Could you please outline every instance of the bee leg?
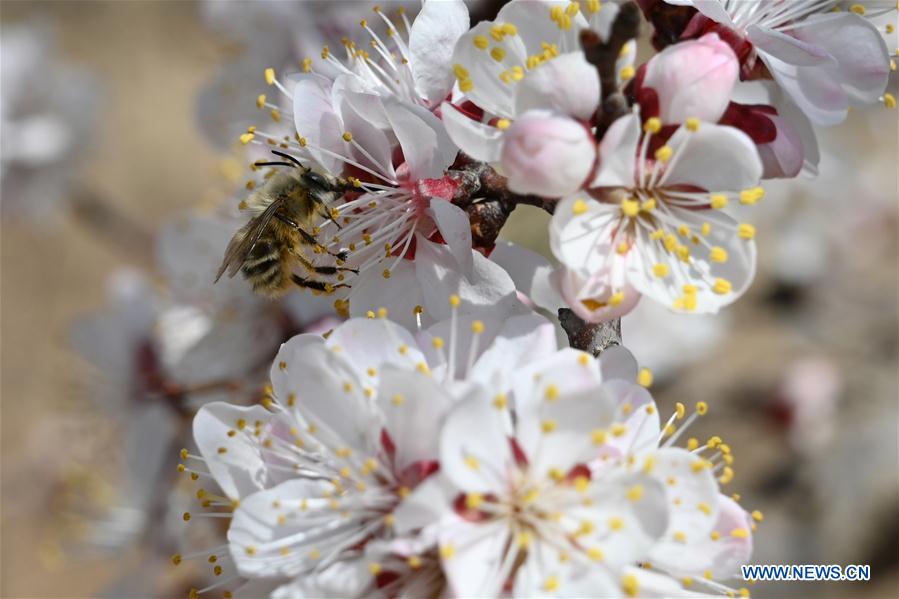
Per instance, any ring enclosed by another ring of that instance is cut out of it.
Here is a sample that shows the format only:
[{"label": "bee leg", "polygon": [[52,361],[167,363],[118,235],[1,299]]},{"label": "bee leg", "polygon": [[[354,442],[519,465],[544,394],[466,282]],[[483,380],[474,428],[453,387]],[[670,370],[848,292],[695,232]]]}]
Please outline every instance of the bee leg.
[{"label": "bee leg", "polygon": [[317,281],[303,278],[295,274],[291,274],[291,279],[297,286],[327,293],[333,292],[333,290],[340,288],[348,288],[350,285],[342,284],[332,284],[320,281]]},{"label": "bee leg", "polygon": [[356,269],[345,267],[319,266],[313,266],[312,270],[318,274],[327,275],[334,275],[340,272],[351,272],[358,275],[358,270]]}]

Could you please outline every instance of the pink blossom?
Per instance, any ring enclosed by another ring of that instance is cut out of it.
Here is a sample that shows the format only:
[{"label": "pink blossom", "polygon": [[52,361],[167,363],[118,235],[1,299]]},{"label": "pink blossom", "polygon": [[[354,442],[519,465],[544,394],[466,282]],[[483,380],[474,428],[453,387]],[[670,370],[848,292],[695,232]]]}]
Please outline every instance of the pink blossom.
[{"label": "pink blossom", "polygon": [[649,61],[642,81],[641,93],[651,89],[655,93],[658,104],[658,115],[664,124],[679,124],[692,117],[708,122],[716,122],[725,111],[734,85],[738,78],[739,63],[732,49],[713,32],[697,40],[682,43],[669,47]]},{"label": "pink blossom", "polygon": [[517,193],[531,193],[548,197],[560,197],[580,189],[593,169],[596,156],[596,143],[588,129],[580,123],[568,117],[560,116],[544,110],[535,110],[524,113],[505,133],[505,139],[500,158],[501,169],[508,178],[508,188]]}]

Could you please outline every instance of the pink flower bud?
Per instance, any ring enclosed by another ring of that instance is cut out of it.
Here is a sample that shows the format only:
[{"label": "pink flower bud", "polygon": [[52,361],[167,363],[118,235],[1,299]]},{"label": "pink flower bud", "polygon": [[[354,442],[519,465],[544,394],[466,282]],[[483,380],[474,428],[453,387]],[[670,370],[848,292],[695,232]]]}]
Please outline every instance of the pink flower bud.
[{"label": "pink flower bud", "polygon": [[508,187],[515,193],[538,195],[551,198],[557,198],[574,192],[582,187],[593,168],[596,156],[596,142],[587,128],[579,122],[568,117],[553,115],[550,111],[534,110],[525,113],[505,132],[500,160],[502,173],[508,178]]},{"label": "pink flower bud", "polygon": [[649,61],[640,89],[651,88],[658,98],[659,117],[664,124],[677,124],[685,122],[688,118],[695,117],[706,122],[717,122],[726,109],[739,72],[739,61],[731,48],[714,33],[710,33],[695,41],[687,41],[669,47]]}]

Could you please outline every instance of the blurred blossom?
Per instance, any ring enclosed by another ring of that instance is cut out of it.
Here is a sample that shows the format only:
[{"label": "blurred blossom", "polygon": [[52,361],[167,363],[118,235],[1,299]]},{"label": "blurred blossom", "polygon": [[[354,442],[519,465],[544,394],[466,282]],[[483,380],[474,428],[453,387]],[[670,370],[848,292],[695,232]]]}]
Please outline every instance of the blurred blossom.
[{"label": "blurred blossom", "polygon": [[[335,76],[340,70],[319,58],[326,44],[336,45],[342,38],[352,38],[359,30],[360,19],[371,14],[375,2],[352,0],[331,1],[319,0],[256,2],[221,0],[203,0],[200,6],[200,17],[207,26],[242,45],[235,59],[222,65],[200,92],[197,105],[197,113],[201,130],[215,146],[226,148],[259,116],[253,101],[264,89],[262,70],[268,67],[287,72],[294,71],[303,65],[305,59],[314,59],[316,71],[327,76]],[[413,8],[416,3],[392,1],[384,5],[392,11],[405,7]]]},{"label": "blurred blossom", "polygon": [[788,368],[777,395],[777,408],[785,418],[788,427],[790,444],[796,452],[804,456],[811,456],[827,447],[832,441],[835,431],[838,402],[843,386],[843,378],[838,366],[827,358],[807,358],[791,364]]},{"label": "blurred blossom", "polygon": [[[308,324],[314,331],[325,332],[337,323],[331,304],[308,296],[278,303],[255,296],[241,281],[224,281],[214,286],[212,274],[236,225],[233,216],[191,213],[163,227],[157,242],[158,267],[163,283],[154,285],[146,275],[134,270],[118,271],[109,280],[107,308],[76,321],[71,337],[76,350],[94,366],[90,394],[96,413],[118,433],[103,451],[117,456],[106,469],[96,470],[85,466],[87,460],[74,460],[61,474],[65,500],[53,507],[59,521],[78,524],[67,528],[82,549],[117,551],[138,545],[158,556],[188,543],[208,539],[214,528],[196,528],[188,538],[183,535],[181,515],[195,499],[189,488],[184,488],[172,464],[180,447],[191,444],[187,424],[197,407],[214,400],[227,400],[243,405],[262,398],[267,367],[282,341]],[[162,592],[161,580],[148,583]],[[170,568],[168,561],[155,563],[157,567]]]},{"label": "blurred blossom", "polygon": [[73,186],[77,166],[88,148],[98,121],[101,94],[95,76],[86,69],[68,63],[56,52],[54,31],[48,24],[36,23],[3,26],[0,47],[2,58],[2,95],[0,99],[0,128],[2,132],[0,152],[0,171],[2,178],[3,217],[24,217],[36,223],[56,222],[68,208],[67,204],[77,191]]}]

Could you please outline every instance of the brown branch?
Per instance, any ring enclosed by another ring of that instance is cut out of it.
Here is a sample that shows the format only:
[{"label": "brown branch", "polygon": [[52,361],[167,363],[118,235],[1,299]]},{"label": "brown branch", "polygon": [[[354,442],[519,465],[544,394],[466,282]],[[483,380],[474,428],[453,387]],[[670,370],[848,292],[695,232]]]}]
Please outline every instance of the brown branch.
[{"label": "brown branch", "polygon": [[640,10],[633,1],[622,5],[612,26],[608,40],[603,41],[597,33],[591,30],[583,30],[580,34],[580,41],[586,60],[597,68],[601,84],[602,98],[596,133],[597,139],[601,138],[613,121],[627,113],[629,106],[627,99],[618,88],[617,80],[616,63],[625,44],[639,36],[641,17]]},{"label": "brown branch", "polygon": [[597,324],[587,323],[581,319],[568,308],[559,309],[559,320],[568,337],[570,347],[591,353],[594,357],[598,357],[604,350],[611,346],[621,345],[622,341],[620,319],[615,319],[611,321]]},{"label": "brown branch", "polygon": [[507,180],[486,163],[472,161],[468,161],[448,172],[448,176],[457,183],[457,187],[453,202],[467,212],[471,225],[473,246],[483,248],[490,248],[494,246],[497,238],[508,217],[517,206],[523,204],[541,208],[552,214],[556,200],[532,195],[516,194],[508,189]]}]

